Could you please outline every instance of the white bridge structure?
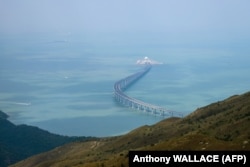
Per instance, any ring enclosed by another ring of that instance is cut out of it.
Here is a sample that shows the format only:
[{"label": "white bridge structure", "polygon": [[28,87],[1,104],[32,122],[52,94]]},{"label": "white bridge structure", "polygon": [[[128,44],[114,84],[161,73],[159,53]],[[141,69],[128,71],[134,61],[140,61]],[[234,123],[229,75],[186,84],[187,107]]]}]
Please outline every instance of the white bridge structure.
[{"label": "white bridge structure", "polygon": [[143,70],[134,74],[131,75],[118,81],[114,84],[114,96],[117,102],[118,102],[124,106],[134,109],[149,113],[152,113],[153,115],[157,115],[165,117],[167,116],[170,117],[181,117],[183,116],[182,113],[174,111],[169,110],[165,108],[155,105],[147,103],[137,99],[127,96],[124,92],[125,90],[135,82],[145,75],[148,71],[149,72],[152,66],[148,58],[145,57],[143,64],[145,64],[145,66]]}]

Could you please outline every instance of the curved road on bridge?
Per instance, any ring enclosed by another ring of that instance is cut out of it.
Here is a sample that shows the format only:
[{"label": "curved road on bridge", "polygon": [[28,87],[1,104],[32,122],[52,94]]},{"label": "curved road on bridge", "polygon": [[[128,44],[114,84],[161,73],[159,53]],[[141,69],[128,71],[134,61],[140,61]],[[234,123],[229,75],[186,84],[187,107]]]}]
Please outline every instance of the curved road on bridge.
[{"label": "curved road on bridge", "polygon": [[173,117],[174,116],[178,117],[182,117],[182,114],[178,112],[172,111],[162,107],[144,102],[140,100],[127,96],[124,92],[126,89],[142,77],[148,72],[149,72],[152,67],[151,64],[146,64],[143,70],[134,74],[131,75],[118,81],[114,84],[114,96],[117,101],[124,106],[139,110],[146,112],[151,113],[155,115],[159,115],[164,117],[167,116]]}]

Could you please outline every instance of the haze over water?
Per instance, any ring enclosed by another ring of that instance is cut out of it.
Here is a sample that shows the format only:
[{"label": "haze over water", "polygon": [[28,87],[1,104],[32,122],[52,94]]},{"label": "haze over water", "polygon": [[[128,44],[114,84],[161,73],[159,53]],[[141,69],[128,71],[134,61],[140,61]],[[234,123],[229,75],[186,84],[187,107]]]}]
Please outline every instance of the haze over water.
[{"label": "haze over water", "polygon": [[[0,109],[10,115],[10,120],[17,124],[27,124],[37,126],[55,133],[66,135],[90,136],[105,136],[122,134],[142,125],[155,123],[163,119],[145,113],[128,109],[117,104],[113,98],[113,84],[120,79],[138,71],[143,67],[135,65],[137,59],[142,59],[146,56],[164,64],[152,67],[151,71],[126,91],[129,96],[176,111],[181,112],[186,115],[198,108],[234,95],[249,91],[250,53],[249,22],[247,22],[249,11],[245,9],[245,5],[234,2],[229,2],[222,8],[223,4],[213,1],[204,8],[204,4],[193,2],[196,6],[188,5],[186,9],[181,5],[160,1],[162,5],[156,4],[150,1],[132,6],[108,1],[102,6],[90,3],[77,1],[76,4],[65,1],[61,7],[55,8],[47,8],[49,1],[42,2],[42,9],[48,9],[45,14],[34,2],[26,0],[16,12],[11,14],[5,9],[16,9],[15,4],[21,2],[7,1],[1,2],[5,10],[1,10],[1,23],[0,52]],[[35,9],[33,14],[39,18],[20,12],[26,9],[25,5],[29,5]],[[14,21],[19,17],[23,18],[24,22]],[[233,14],[228,10],[233,8],[237,12]],[[89,9],[85,6],[93,6],[93,11]],[[175,7],[180,13],[175,11],[170,8]],[[115,6],[124,10],[119,12]],[[88,20],[87,14],[91,16],[92,20]],[[48,15],[51,24],[46,21]],[[64,13],[66,9],[73,12]],[[93,12],[98,8],[100,13]],[[33,21],[29,26],[24,24]],[[70,10],[66,4],[71,4]],[[54,25],[53,20],[59,23]],[[213,10],[216,14],[209,10]],[[119,23],[123,23],[122,27]]]}]

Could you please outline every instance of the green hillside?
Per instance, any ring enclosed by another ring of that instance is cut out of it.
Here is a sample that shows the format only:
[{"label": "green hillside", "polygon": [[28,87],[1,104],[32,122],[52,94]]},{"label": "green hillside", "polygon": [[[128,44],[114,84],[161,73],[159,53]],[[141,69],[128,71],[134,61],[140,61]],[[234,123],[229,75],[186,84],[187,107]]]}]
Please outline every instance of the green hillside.
[{"label": "green hillside", "polygon": [[15,125],[7,120],[8,116],[0,110],[0,166],[3,167],[9,165],[26,158],[33,155],[50,150],[56,147],[73,141],[80,140],[84,140],[89,139],[84,137],[79,138],[77,137],[71,137],[63,136],[52,134],[47,131],[42,130],[36,127],[24,125]]},{"label": "green hillside", "polygon": [[94,141],[84,142],[74,142],[47,152],[29,158],[14,165],[16,167],[32,167],[37,166],[41,167],[54,166],[79,166],[84,167],[111,166],[115,167],[128,166],[128,151],[131,150],[250,150],[250,92],[240,95],[235,95],[223,101],[217,102],[198,109],[184,118],[169,118],[151,126],[143,126],[125,135],[114,137],[102,138]]}]

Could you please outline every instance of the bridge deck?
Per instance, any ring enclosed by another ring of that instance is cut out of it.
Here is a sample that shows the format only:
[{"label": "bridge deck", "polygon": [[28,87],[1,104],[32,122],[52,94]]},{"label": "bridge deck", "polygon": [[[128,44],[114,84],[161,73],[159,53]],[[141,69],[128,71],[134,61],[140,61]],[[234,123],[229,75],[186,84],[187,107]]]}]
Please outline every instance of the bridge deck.
[{"label": "bridge deck", "polygon": [[164,116],[168,115],[173,117],[178,115],[178,116],[182,117],[182,114],[178,112],[172,111],[162,107],[144,102],[140,100],[127,96],[124,92],[126,89],[143,76],[151,69],[151,65],[149,64],[147,64],[143,70],[118,81],[114,84],[114,96],[116,100],[120,103],[125,106],[144,111],[152,113],[155,115],[159,115]]}]

